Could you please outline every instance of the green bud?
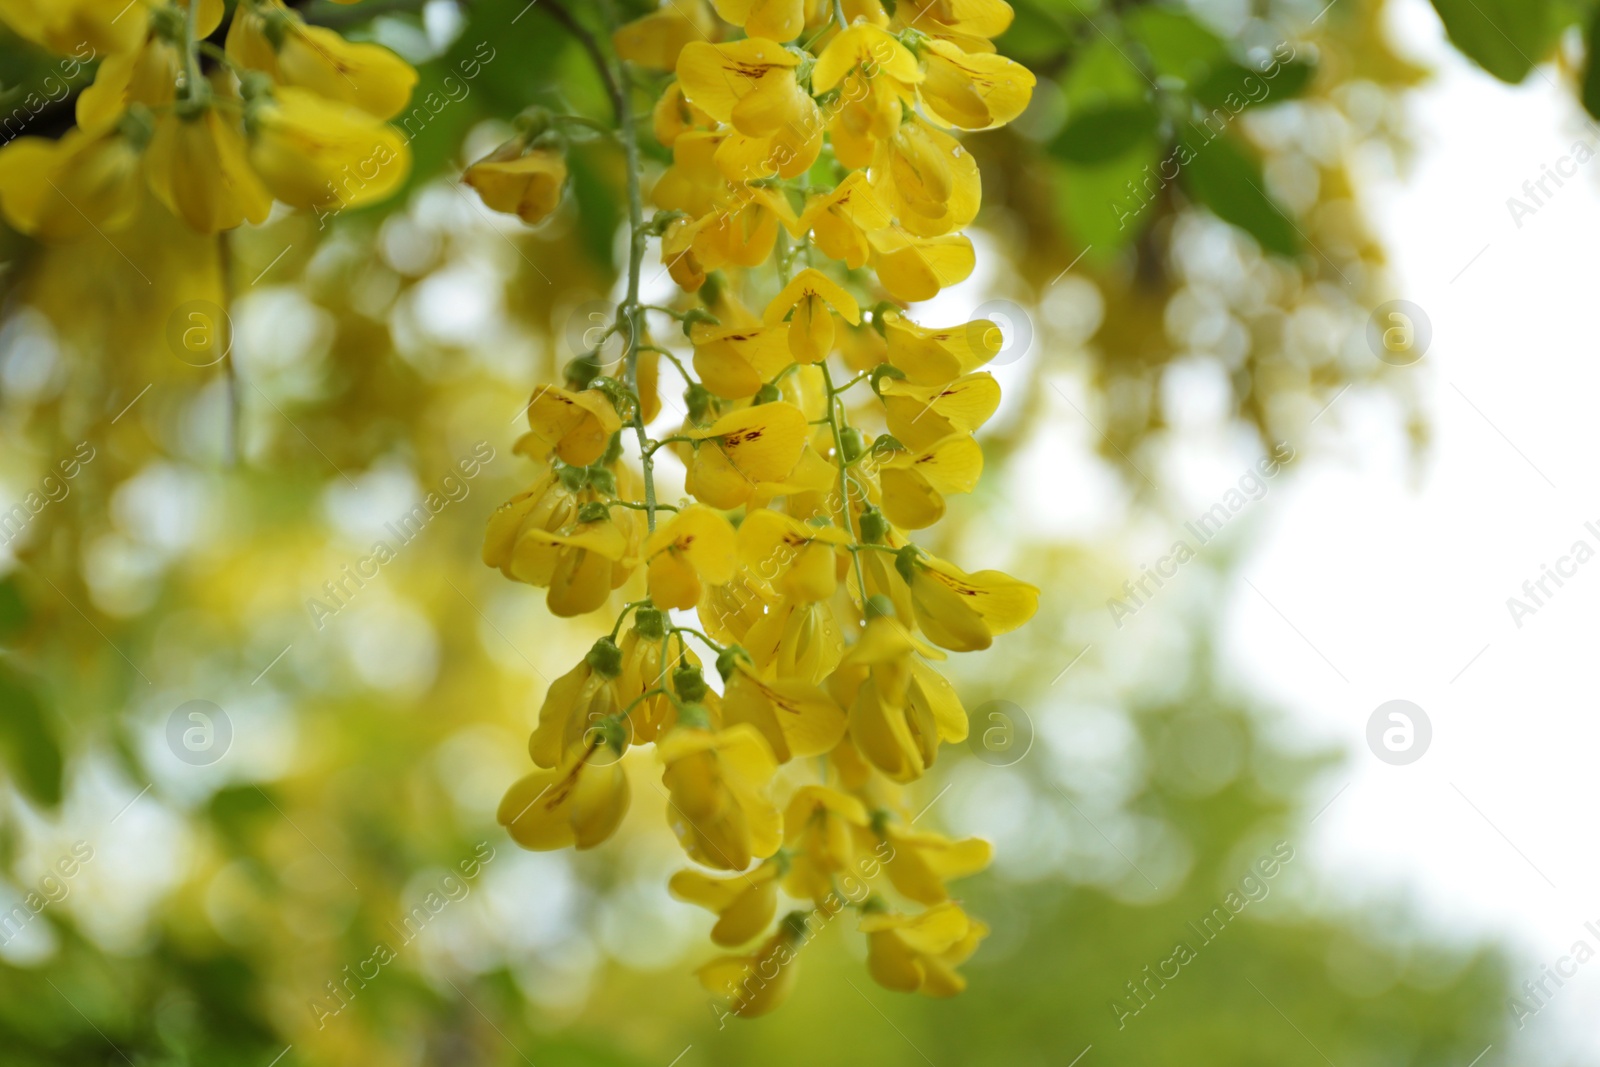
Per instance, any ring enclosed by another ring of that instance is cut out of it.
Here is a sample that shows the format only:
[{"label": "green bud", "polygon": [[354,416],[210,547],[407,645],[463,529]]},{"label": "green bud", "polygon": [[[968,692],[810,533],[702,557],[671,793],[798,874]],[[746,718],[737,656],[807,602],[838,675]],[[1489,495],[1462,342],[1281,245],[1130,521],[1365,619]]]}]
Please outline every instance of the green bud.
[{"label": "green bud", "polygon": [[709,713],[702,703],[687,703],[680,706],[677,711],[677,724],[682,727],[702,730],[709,729],[711,724]]},{"label": "green bud", "polygon": [[564,366],[563,373],[569,388],[575,390],[581,390],[589,387],[601,374],[603,368],[593,353],[574,358]]},{"label": "green bud", "polygon": [[886,334],[885,316],[890,313],[899,314],[901,310],[899,306],[890,301],[882,301],[872,309],[871,318],[871,326],[882,336]]},{"label": "green bud", "polygon": [[610,470],[596,466],[588,468],[588,483],[599,492],[609,496],[615,496],[617,487],[615,476]]},{"label": "green bud", "polygon": [[725,682],[731,678],[740,659],[750,662],[749,654],[736,645],[725,649],[719,655],[716,661],[717,670]]},{"label": "green bud", "polygon": [[705,420],[714,401],[713,394],[700,383],[694,382],[689,385],[683,396],[689,414],[692,421],[697,423]]},{"label": "green bud", "polygon": [[895,567],[897,571],[908,584],[912,583],[915,574],[914,567],[921,553],[917,546],[909,543],[896,554]]},{"label": "green bud", "polygon": [[864,544],[882,544],[887,537],[890,527],[888,520],[877,507],[869,507],[862,512],[859,518],[859,531]]},{"label": "green bud", "polygon": [[724,275],[719,271],[707,272],[706,279],[698,293],[703,304],[708,308],[716,306],[720,302],[726,283]]},{"label": "green bud", "polygon": [[846,463],[854,462],[865,450],[865,444],[863,436],[856,427],[846,427],[840,432],[843,457]]},{"label": "green bud", "polygon": [[784,936],[792,941],[801,941],[805,939],[809,930],[806,912],[797,910],[786,914],[780,922],[780,929]]},{"label": "green bud", "polygon": [[758,390],[753,399],[753,405],[759,405],[773,403],[779,399],[780,395],[778,387],[772,383],[766,383]]},{"label": "green bud", "polygon": [[598,735],[603,744],[619,756],[626,750],[630,739],[628,727],[621,717],[611,716],[603,719],[590,729],[590,733]]},{"label": "green bud", "polygon": [[610,517],[610,510],[608,504],[598,501],[591,501],[581,505],[578,511],[578,518],[580,523],[594,523],[608,521]]},{"label": "green bud", "polygon": [[260,71],[250,70],[243,73],[240,77],[240,93],[243,100],[248,103],[270,95],[274,84],[270,75]]},{"label": "green bud", "polygon": [[525,109],[515,117],[512,124],[524,144],[530,143],[549,129],[552,123],[552,113],[542,106],[534,105]]},{"label": "green bud", "polygon": [[892,817],[892,813],[888,809],[882,808],[875,808],[870,813],[870,828],[875,835],[881,838],[886,836],[886,828]]},{"label": "green bud", "polygon": [[589,484],[590,476],[590,468],[562,465],[558,466],[558,478],[564,488],[575,493],[582,490]]},{"label": "green bud", "polygon": [[872,448],[875,455],[886,457],[891,453],[908,451],[905,445],[896,438],[888,434],[881,434],[874,440]]},{"label": "green bud", "polygon": [[875,393],[881,393],[881,383],[886,378],[898,380],[903,380],[907,377],[903,371],[889,363],[885,362],[874,368],[869,377],[869,381]]},{"label": "green bud", "polygon": [[654,212],[645,229],[645,233],[651,236],[661,237],[668,227],[675,221],[688,218],[687,214],[679,210],[673,209]]},{"label": "green bud", "polygon": [[713,325],[720,325],[720,319],[704,307],[691,309],[684,314],[681,325],[685,337],[692,337],[692,328],[696,325],[702,323]]},{"label": "green bud", "polygon": [[676,669],[673,674],[673,685],[675,691],[681,699],[692,704],[697,704],[704,700],[709,690],[700,668],[686,664]]},{"label": "green bud", "polygon": [[608,678],[617,677],[621,672],[622,658],[620,648],[610,637],[602,637],[592,647],[585,657],[586,664],[596,673]]},{"label": "green bud", "polygon": [[665,618],[664,613],[651,607],[639,607],[635,614],[635,628],[641,637],[652,640],[660,640],[665,634]]},{"label": "green bud", "polygon": [[186,14],[175,6],[153,6],[149,8],[148,16],[150,29],[153,35],[164,41],[175,44],[181,44],[186,38]]},{"label": "green bud", "polygon": [[148,144],[154,132],[154,115],[148,106],[138,103],[130,105],[118,121],[118,130],[134,150],[142,152]]}]

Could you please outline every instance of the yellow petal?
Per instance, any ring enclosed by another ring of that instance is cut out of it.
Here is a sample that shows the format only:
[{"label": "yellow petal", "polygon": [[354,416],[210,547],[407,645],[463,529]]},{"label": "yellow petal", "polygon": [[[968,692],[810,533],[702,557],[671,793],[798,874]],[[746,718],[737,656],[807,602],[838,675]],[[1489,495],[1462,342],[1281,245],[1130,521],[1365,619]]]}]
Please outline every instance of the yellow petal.
[{"label": "yellow petal", "polygon": [[545,148],[523,153],[516,142],[511,142],[466,169],[462,176],[462,182],[475,189],[488,207],[499,212],[516,215],[531,226],[553,214],[559,205],[568,174],[565,160],[561,154]]},{"label": "yellow petal", "polygon": [[[686,44],[679,55],[677,72],[685,97],[719,122],[732,123],[734,108],[746,97],[758,91],[768,79],[781,83],[785,93],[793,80],[793,70],[801,60],[774,40],[752,37],[722,45],[699,41]],[[771,131],[749,130],[743,132],[760,133]]]},{"label": "yellow petal", "polygon": [[929,115],[939,124],[971,130],[987,129],[1011,122],[1026,109],[1036,82],[1034,75],[1016,61],[991,53],[967,53],[951,42],[935,39],[928,42],[923,54],[926,65],[926,79],[920,87],[921,99]]},{"label": "yellow petal", "polygon": [[828,276],[813,268],[808,268],[798,273],[767,306],[763,314],[763,323],[770,327],[782,322],[790,310],[798,307],[808,296],[818,296],[854,326],[861,322],[858,301]]},{"label": "yellow petal", "polygon": [[879,279],[892,296],[908,304],[931,299],[942,289],[960,283],[970,275],[975,264],[975,256],[970,240],[963,235],[955,234],[932,238],[919,238],[899,226],[866,233]]},{"label": "yellow petal", "polygon": [[907,85],[921,82],[923,75],[914,56],[892,35],[877,26],[858,22],[834,37],[818,58],[812,74],[813,91],[821,93],[835,88],[850,71],[860,69],[870,77],[885,75]]}]

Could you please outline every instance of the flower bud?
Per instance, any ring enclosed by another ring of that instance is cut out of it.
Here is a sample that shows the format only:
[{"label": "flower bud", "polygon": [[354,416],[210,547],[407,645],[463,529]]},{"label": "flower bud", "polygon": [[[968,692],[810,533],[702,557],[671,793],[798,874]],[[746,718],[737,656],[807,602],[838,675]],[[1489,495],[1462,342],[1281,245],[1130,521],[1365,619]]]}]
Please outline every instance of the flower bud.
[{"label": "flower bud", "polygon": [[585,657],[585,661],[592,670],[608,679],[616,677],[621,673],[622,659],[620,648],[610,637],[602,637],[592,647]]}]

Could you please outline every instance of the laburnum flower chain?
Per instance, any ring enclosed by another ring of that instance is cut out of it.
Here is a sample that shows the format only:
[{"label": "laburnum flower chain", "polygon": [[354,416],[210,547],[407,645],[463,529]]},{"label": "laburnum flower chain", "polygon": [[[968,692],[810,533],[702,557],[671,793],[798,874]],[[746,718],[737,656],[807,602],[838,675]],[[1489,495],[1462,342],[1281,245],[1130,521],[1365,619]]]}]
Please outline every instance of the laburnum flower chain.
[{"label": "laburnum flower chain", "polygon": [[[858,909],[872,976],[887,988],[944,997],[964,988],[957,969],[987,931],[951,899],[945,883],[986,867],[990,845],[916,830],[903,788],[926,774],[942,744],[966,739],[967,717],[953,686],[931,666],[949,651],[978,651],[1034,615],[1039,590],[992,569],[970,574],[912,544],[906,533],[938,522],[948,495],[974,489],[984,457],[972,434],[997,410],[999,387],[980,367],[997,353],[1002,335],[987,320],[934,329],[911,322],[901,309],[969,276],[974,248],[959,231],[977,216],[981,189],[976,162],[950,130],[987,130],[1016,118],[1031,97],[1033,75],[992,48],[1013,14],[1001,0],[929,0],[888,10],[876,0],[715,0],[716,20],[699,0],[676,0],[602,38],[559,3],[539,5],[583,40],[610,92],[629,166],[631,242],[626,296],[599,345],[567,366],[565,383],[535,389],[517,451],[544,467],[534,483],[491,517],[483,559],[512,579],[547,588],[547,606],[558,617],[594,613],[644,570],[642,589],[579,664],[549,686],[529,748],[536,769],[507,791],[499,819],[527,849],[594,848],[615,833],[631,801],[621,757],[628,746],[654,744],[671,827],[695,867],[672,877],[672,893],[717,914],[712,940],[737,952],[705,964],[698,976],[737,1016],[761,1015],[784,1000],[804,942],[849,905]],[[557,210],[566,180],[564,117],[533,110],[519,119],[520,135],[465,173],[489,205],[535,223]],[[654,216],[645,220],[632,94],[641,87],[656,96],[650,127],[673,161],[653,182]],[[651,236],[683,296],[665,307],[640,305],[641,259]],[[657,440],[662,358],[685,380],[683,422]],[[664,449],[684,463],[688,499],[671,506],[656,500],[655,467]],[[693,351],[688,364],[648,332],[654,316],[679,324]],[[687,635],[712,650],[723,687],[713,691]],[[626,342],[619,368],[601,362],[611,336]],[[808,906],[777,918],[780,891]],[[641,467],[624,457],[630,435]],[[728,23],[746,36],[720,41]]]},{"label": "laburnum flower chain", "polygon": [[308,25],[280,0],[238,0],[221,47],[208,41],[225,19],[224,0],[3,0],[0,20],[24,38],[64,54],[91,54],[100,60],[93,82],[76,97],[73,128],[58,139],[22,136],[0,149],[0,208],[13,228],[46,241],[69,241],[93,234],[106,239],[154,212],[206,235],[265,220],[275,199],[291,206],[331,212],[378,201],[398,187],[410,170],[409,144],[387,121],[406,107],[418,75],[407,63],[380,45],[349,42],[330,29]]}]

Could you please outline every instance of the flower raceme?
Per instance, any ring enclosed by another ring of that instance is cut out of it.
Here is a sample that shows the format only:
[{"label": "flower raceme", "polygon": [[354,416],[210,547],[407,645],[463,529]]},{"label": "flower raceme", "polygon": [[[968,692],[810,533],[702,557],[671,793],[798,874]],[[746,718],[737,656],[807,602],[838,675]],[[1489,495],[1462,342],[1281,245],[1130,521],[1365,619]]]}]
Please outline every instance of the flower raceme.
[{"label": "flower raceme", "polygon": [[[606,610],[610,633],[547,690],[529,746],[535,770],[509,789],[499,819],[525,848],[595,847],[623,824],[629,775],[659,774],[667,822],[693,865],[671,878],[672,894],[715,915],[711,940],[729,951],[697,972],[737,1017],[775,1009],[793,986],[803,946],[837,915],[854,907],[868,945],[868,972],[886,988],[947,997],[965,984],[957,971],[988,931],[952,899],[949,884],[988,865],[990,846],[913,827],[912,791],[968,726],[959,693],[935,666],[951,653],[981,650],[1034,615],[1039,590],[996,570],[969,572],[914,545],[907,533],[938,524],[952,496],[973,491],[984,469],[979,433],[1000,405],[999,384],[982,368],[1002,347],[995,323],[918,324],[906,308],[967,277],[974,248],[963,232],[981,210],[981,175],[961,134],[1006,124],[1025,108],[1035,79],[990,43],[1012,20],[1001,0],[938,0],[891,16],[877,0],[677,0],[611,32],[612,56],[577,13],[561,20],[583,34],[613,96],[622,147],[652,135],[671,162],[635,164],[628,292],[604,338],[565,368],[562,383],[535,386],[517,451],[539,466],[532,483],[491,517],[482,556],[509,578],[545,589],[551,614],[568,618]],[[531,110],[518,119],[518,134],[463,176],[489,206],[535,225],[557,212],[567,179],[564,124],[603,125],[595,118]],[[639,302],[640,263],[651,237],[680,292],[664,306]],[[673,458],[683,465],[684,499],[658,500],[656,469]],[[623,359],[606,364],[600,350],[613,332],[628,339]],[[682,378],[682,405],[660,395],[669,373]],[[653,744],[654,770],[625,754]],[[708,648],[719,677],[708,681],[699,658]],[[778,914],[785,896],[810,909]],[[649,113],[635,87],[654,86]]]},{"label": "flower raceme", "polygon": [[76,126],[58,140],[23,135],[0,149],[0,212],[14,228],[45,241],[67,241],[125,229],[146,211],[166,214],[207,235],[265,220],[274,200],[309,210],[370,204],[394,192],[411,165],[407,141],[386,121],[405,108],[418,76],[408,64],[380,45],[349,42],[330,29],[310,26],[281,0],[241,0],[233,9],[223,49],[206,43],[225,17],[223,0],[117,3],[106,0],[0,0],[0,23],[54,51],[69,51],[88,40],[103,57],[93,81],[76,99]]}]

